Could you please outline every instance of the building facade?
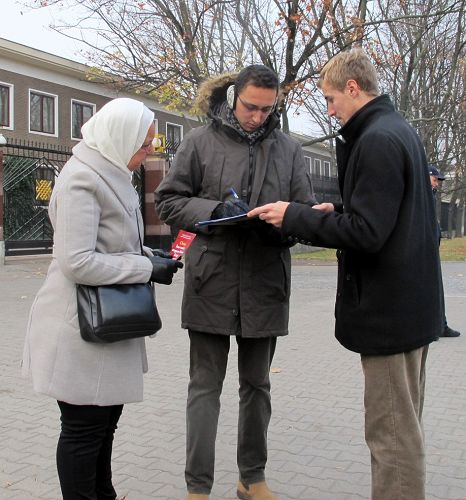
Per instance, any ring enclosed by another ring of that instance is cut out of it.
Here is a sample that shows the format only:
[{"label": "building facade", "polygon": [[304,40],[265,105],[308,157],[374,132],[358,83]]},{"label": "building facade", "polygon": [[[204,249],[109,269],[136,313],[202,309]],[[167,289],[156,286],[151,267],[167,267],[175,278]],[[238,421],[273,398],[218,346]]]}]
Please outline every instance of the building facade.
[{"label": "building facade", "polygon": [[118,97],[136,97],[154,111],[156,119],[156,131],[172,142],[180,142],[187,131],[199,123],[194,117],[186,117],[176,112],[168,112],[154,100],[141,94],[134,96],[105,84],[97,79],[89,80],[89,66],[0,38],[0,131],[9,140],[17,139],[43,142],[48,144],[72,147],[81,139],[80,128],[82,124],[110,99]]}]

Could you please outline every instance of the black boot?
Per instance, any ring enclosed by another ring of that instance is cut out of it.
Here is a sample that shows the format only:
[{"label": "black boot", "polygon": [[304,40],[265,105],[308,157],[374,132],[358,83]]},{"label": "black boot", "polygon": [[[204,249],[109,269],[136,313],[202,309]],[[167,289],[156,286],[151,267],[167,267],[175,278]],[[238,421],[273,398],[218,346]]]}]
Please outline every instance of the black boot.
[{"label": "black boot", "polygon": [[445,325],[445,327],[441,335],[439,336],[444,337],[458,337],[461,335],[460,332],[455,330],[451,328],[447,325]]}]

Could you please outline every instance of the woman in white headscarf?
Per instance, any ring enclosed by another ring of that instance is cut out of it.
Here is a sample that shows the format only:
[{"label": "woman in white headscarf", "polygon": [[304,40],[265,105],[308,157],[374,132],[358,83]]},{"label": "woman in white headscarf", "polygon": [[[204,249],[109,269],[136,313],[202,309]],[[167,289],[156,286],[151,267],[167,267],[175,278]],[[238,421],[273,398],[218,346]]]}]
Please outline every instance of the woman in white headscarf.
[{"label": "woman in white headscarf", "polygon": [[23,373],[32,375],[34,391],[56,398],[60,409],[62,426],[57,449],[57,467],[64,500],[91,499],[116,499],[111,479],[111,457],[113,436],[124,403],[141,401],[143,396],[143,372],[147,371],[145,339],[131,339],[108,344],[100,344],[83,341],[80,334],[77,315],[76,283],[91,285],[155,282],[170,284],[180,262],[154,255],[145,247],[146,256],[141,255],[138,225],[142,231],[143,225],[137,194],[131,182],[132,171],[138,168],[151,150],[155,132],[153,113],[140,102],[132,99],[120,98],[107,103],[82,128],[83,140],[73,148],[73,155],[58,177],[49,205],[49,214],[54,230],[53,257],[44,284],[38,293],[31,310],[23,357]]}]

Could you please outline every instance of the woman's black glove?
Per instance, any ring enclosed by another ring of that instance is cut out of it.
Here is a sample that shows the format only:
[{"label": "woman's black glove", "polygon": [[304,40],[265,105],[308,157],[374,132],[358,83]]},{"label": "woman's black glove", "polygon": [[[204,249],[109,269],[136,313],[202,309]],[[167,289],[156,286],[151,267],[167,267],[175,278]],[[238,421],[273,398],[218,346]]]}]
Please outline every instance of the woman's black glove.
[{"label": "woman's black glove", "polygon": [[151,275],[150,280],[159,283],[168,285],[172,283],[173,276],[177,271],[178,269],[183,267],[183,263],[179,261],[168,258],[157,256],[153,256],[149,258],[153,266],[152,274]]},{"label": "woman's black glove", "polygon": [[246,213],[250,210],[248,205],[243,200],[235,198],[224,202],[217,206],[213,211],[211,216],[211,220],[242,215]]}]

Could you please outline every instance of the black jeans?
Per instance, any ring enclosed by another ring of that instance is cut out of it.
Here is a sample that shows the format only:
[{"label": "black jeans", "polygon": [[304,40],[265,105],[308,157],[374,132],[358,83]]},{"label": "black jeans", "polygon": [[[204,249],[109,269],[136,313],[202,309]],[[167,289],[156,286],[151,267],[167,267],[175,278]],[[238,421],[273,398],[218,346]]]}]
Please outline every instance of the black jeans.
[{"label": "black jeans", "polygon": [[57,448],[57,467],[62,493],[64,500],[114,500],[117,496],[112,484],[111,461],[113,438],[124,405],[105,406],[85,405],[74,405],[59,401],[58,403],[61,413],[61,431]]},{"label": "black jeans", "polygon": [[[194,493],[209,494],[214,481],[215,445],[220,407],[220,397],[225,376],[231,337],[227,336],[190,331],[190,380],[188,388],[187,415],[187,451],[185,475],[188,491]],[[239,405],[237,461],[241,480],[247,485],[264,480],[264,472],[267,459],[267,432],[271,414],[271,404],[269,372],[276,345],[276,337],[255,339],[236,337],[238,347]]]}]

